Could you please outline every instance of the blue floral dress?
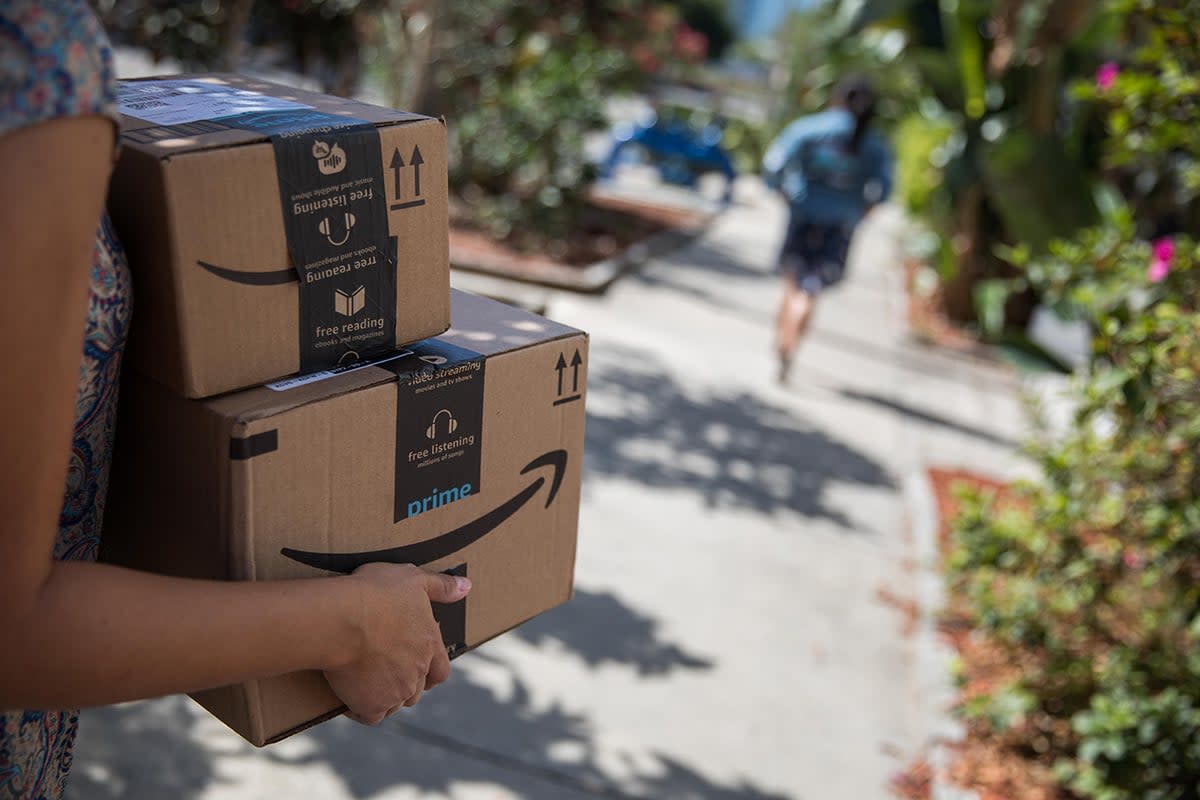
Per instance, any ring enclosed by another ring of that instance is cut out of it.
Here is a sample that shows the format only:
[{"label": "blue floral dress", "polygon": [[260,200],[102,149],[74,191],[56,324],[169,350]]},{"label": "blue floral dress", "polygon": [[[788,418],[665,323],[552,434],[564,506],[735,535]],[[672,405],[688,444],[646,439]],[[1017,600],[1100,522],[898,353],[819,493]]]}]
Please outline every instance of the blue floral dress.
[{"label": "blue floral dress", "polygon": [[[0,136],[15,129],[63,117],[98,114],[117,119],[112,53],[100,25],[83,0],[4,0],[0,5]],[[57,559],[94,560],[97,554],[115,420],[119,367],[130,314],[130,279],[125,256],[105,215],[99,222],[90,270],[90,304],[80,370],[75,427],[54,555]],[[76,710],[0,710],[0,799],[55,800],[63,795],[79,716]]]}]

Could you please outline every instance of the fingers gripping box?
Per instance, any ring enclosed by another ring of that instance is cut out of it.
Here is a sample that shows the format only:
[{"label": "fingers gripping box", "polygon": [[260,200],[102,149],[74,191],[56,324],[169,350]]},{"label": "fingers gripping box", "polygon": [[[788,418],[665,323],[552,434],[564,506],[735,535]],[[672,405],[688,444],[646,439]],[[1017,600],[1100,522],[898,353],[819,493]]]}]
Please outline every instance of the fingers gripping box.
[{"label": "fingers gripping box", "polygon": [[449,325],[448,221],[445,125],[439,120],[229,75],[203,75],[121,83],[121,156],[110,183],[109,210],[130,258],[138,306],[127,355],[134,367],[188,397],[207,397],[301,372],[311,372],[378,357],[402,344],[442,333]]},{"label": "fingers gripping box", "polygon": [[[415,344],[390,361],[339,374],[307,377],[204,401],[189,400],[135,372],[125,376],[102,554],[105,561],[172,575],[233,580],[272,580],[348,573],[367,562],[414,563],[433,570],[454,570],[471,578],[474,589],[459,605],[435,607],[450,654],[463,652],[568,599],[572,590],[580,488],[588,340],[584,333],[499,303],[454,292],[454,327],[444,335]],[[295,674],[197,693],[193,697],[250,741],[262,746],[341,711],[340,704],[318,672]]]}]

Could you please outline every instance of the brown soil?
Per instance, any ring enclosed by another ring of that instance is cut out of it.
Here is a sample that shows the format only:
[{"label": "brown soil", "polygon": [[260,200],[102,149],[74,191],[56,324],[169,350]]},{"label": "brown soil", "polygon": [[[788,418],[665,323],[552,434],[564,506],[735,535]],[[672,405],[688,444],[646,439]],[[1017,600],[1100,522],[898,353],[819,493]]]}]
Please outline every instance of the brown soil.
[{"label": "brown soil", "polygon": [[582,224],[567,240],[549,242],[537,250],[524,249],[494,239],[469,224],[461,211],[451,210],[450,237],[451,263],[475,265],[491,270],[536,278],[558,273],[565,267],[579,269],[616,256],[650,237],[668,230],[694,231],[706,222],[706,216],[698,211],[639,202],[597,194],[592,196]]},{"label": "brown soil", "polygon": [[[985,722],[972,720],[967,723],[966,739],[955,747],[953,763],[942,778],[954,785],[973,790],[984,800],[1068,800],[1072,796],[1057,788],[1049,766],[1027,747],[1027,742],[1038,739],[1039,731],[1028,729],[1001,736],[992,731]],[[951,592],[938,628],[956,650],[960,668],[959,704],[995,690],[1020,674],[1023,668],[1021,660],[973,628],[966,599]],[[952,521],[958,509],[955,489],[963,484],[995,493],[1000,505],[1021,503],[1009,485],[1001,481],[964,470],[930,469],[929,474],[940,519],[938,535],[940,553],[944,561],[952,542]],[[927,762],[919,760],[909,766],[892,781],[893,793],[903,800],[926,800],[930,799],[933,771]]]}]

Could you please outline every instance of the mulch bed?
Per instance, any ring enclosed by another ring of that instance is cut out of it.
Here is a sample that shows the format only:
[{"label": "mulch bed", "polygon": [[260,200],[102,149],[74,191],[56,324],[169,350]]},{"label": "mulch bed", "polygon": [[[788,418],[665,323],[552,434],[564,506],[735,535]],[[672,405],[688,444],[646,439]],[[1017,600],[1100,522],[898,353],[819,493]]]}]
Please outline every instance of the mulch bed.
[{"label": "mulch bed", "polygon": [[[1049,767],[1026,743],[1030,733],[1005,737],[995,734],[984,721],[967,720],[965,740],[953,746],[952,764],[942,779],[953,785],[972,790],[983,800],[1068,800],[1071,796],[1057,788]],[[960,672],[959,702],[964,703],[977,696],[991,692],[1021,673],[1022,665],[1007,652],[971,626],[969,610],[964,599],[951,591],[939,622],[939,631],[953,646],[958,656]],[[966,485],[995,493],[999,504],[1019,502],[1007,483],[965,470],[930,469],[928,473],[939,515],[938,544],[943,561],[949,553],[953,535],[951,523],[958,510],[956,487]],[[893,779],[892,788],[895,795],[904,800],[929,800],[935,775],[927,761],[917,760]]]},{"label": "mulch bed", "polygon": [[[973,791],[983,800],[1070,800],[1071,796],[1057,788],[1049,766],[1026,743],[1038,735],[1027,731],[998,735],[982,720],[965,720],[965,740],[952,745],[951,764],[944,775],[935,775],[934,769],[925,759],[917,759],[894,777],[891,789],[901,800],[930,800],[935,779]],[[1009,652],[972,627],[969,603],[950,588],[947,593],[947,604],[938,621],[938,632],[953,646],[959,662],[959,705],[1004,685],[1020,674],[1023,666]],[[909,331],[917,340],[947,351],[990,359],[991,351],[971,331],[951,321],[945,313],[940,291],[921,293],[917,283],[922,264],[912,260],[904,264]],[[939,518],[938,545],[942,567],[953,545],[952,521],[958,512],[957,488],[964,485],[994,493],[1000,506],[1020,502],[1008,483],[967,470],[934,468],[927,471]]]},{"label": "mulch bed", "polygon": [[591,196],[583,224],[565,240],[548,242],[536,249],[522,248],[498,241],[470,226],[461,212],[451,208],[450,253],[453,266],[519,279],[552,284],[569,283],[576,279],[582,280],[588,268],[600,263],[620,258],[634,247],[658,235],[673,232],[689,234],[699,231],[711,217],[697,210],[646,203],[597,193]]}]

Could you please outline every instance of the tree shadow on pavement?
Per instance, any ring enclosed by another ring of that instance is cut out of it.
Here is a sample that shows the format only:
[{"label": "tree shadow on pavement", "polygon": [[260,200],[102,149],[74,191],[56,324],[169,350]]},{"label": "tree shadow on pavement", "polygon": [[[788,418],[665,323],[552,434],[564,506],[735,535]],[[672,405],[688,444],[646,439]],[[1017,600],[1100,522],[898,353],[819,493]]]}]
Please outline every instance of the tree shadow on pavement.
[{"label": "tree shadow on pavement", "polygon": [[[738,293],[728,291],[731,285],[757,286],[765,282],[775,286],[780,280],[774,272],[744,265],[744,256],[731,249],[726,249],[706,238],[700,238],[668,258],[650,263],[625,279],[653,289],[669,290],[672,295],[687,297],[722,313],[738,317],[748,322],[770,327],[774,324],[776,298],[772,298],[769,305],[763,306],[743,302],[736,299]],[[708,273],[700,280],[695,279],[699,273]],[[714,284],[710,276],[717,276],[721,279]]]},{"label": "tree shadow on pavement", "polygon": [[887,409],[914,420],[934,426],[943,428],[1007,448],[1014,449],[1019,445],[1013,439],[999,435],[979,427],[955,421],[902,402],[873,393],[845,388],[837,390],[838,394],[847,399],[868,404]]},{"label": "tree shadow on pavement", "polygon": [[[704,291],[678,278],[699,271],[711,273],[725,278],[757,281],[773,278],[773,270],[745,265],[745,253],[733,247],[725,247],[709,237],[699,237],[676,252],[636,274],[636,280],[651,286],[663,285],[680,289],[690,294],[708,299],[717,299],[713,293]],[[776,247],[772,245],[771,253],[775,253]]]},{"label": "tree shadow on pavement", "polygon": [[[656,489],[682,489],[698,492],[710,508],[748,509],[764,513],[792,510],[805,516],[825,518],[849,530],[856,529],[851,519],[826,501],[826,489],[835,482],[893,489],[895,481],[880,463],[813,426],[787,407],[775,405],[744,389],[739,389],[735,370],[730,370],[729,390],[723,393],[696,395],[686,389],[643,352],[606,346],[602,354],[594,350],[584,464],[589,473],[611,476]],[[715,360],[711,368],[718,371],[725,366]]]},{"label": "tree shadow on pavement", "polygon": [[[669,290],[672,294],[688,297],[717,311],[772,330],[779,296],[773,296],[768,304],[748,304],[737,299],[737,293],[728,291],[729,280],[778,285],[783,279],[772,269],[755,269],[738,263],[739,254],[722,248],[703,238],[669,260],[654,262],[628,279],[652,288]],[[971,381],[1009,391],[1012,379],[1005,376],[1006,368],[979,355],[966,355],[947,349],[937,349],[915,340],[903,340],[887,345],[823,326],[815,336],[821,347],[835,350],[847,356],[901,367],[922,375],[956,381],[963,380],[963,369],[971,369]],[[844,289],[887,291],[870,283],[857,282],[851,276]],[[691,276],[699,272],[720,276],[722,281],[714,284],[711,280],[695,281]],[[821,305],[833,305],[839,302],[835,296]]]},{"label": "tree shadow on pavement", "polygon": [[66,796],[72,800],[153,800],[159,798],[183,800],[200,796],[215,780],[215,772],[210,753],[191,737],[197,718],[186,697],[179,696],[152,703],[139,703],[85,710],[81,715],[80,739],[75,752]]},{"label": "tree shadow on pavement", "polygon": [[[733,787],[720,786],[679,760],[658,753],[641,751],[618,756],[603,751],[589,717],[557,703],[536,702],[530,685],[517,668],[485,646],[460,660],[448,683],[426,696],[416,708],[399,713],[374,731],[339,720],[316,727],[304,735],[313,748],[296,758],[285,758],[268,750],[267,756],[292,765],[321,761],[338,773],[354,798],[369,798],[395,784],[413,786],[423,792],[452,794],[457,784],[482,784],[502,787],[527,800],[547,800],[591,796],[619,798],[712,798],[716,800],[776,800],[782,796],[765,793],[746,783]],[[688,653],[676,644],[661,639],[656,620],[629,607],[612,594],[579,590],[570,602],[523,625],[507,635],[544,650],[551,643],[584,661],[590,669],[605,665],[630,667],[646,677],[664,678],[679,670],[711,669],[713,663]],[[579,686],[580,693],[590,691],[585,679]]]},{"label": "tree shadow on pavement", "polygon": [[625,605],[614,595],[577,589],[571,601],[528,622],[513,631],[512,635],[539,647],[552,640],[583,660],[591,667],[612,664],[632,666],[642,676],[663,675],[678,669],[706,670],[714,667],[713,662],[687,653],[676,644],[662,641],[657,636],[658,621]]},{"label": "tree shadow on pavement", "polygon": [[[655,751],[615,752],[602,748],[593,722],[585,714],[556,703],[537,702],[529,684],[518,668],[485,647],[459,660],[449,682],[424,697],[421,703],[371,730],[344,719],[328,721],[278,746],[255,750],[228,733],[230,747],[218,751],[195,740],[195,727],[204,714],[183,697],[86,711],[84,745],[77,752],[70,796],[82,800],[200,797],[217,779],[216,759],[262,759],[283,770],[316,765],[337,775],[349,797],[365,800],[397,787],[411,787],[420,795],[456,796],[464,785],[495,787],[527,800],[566,800],[585,797],[738,800],[785,800],[785,795],[773,794],[744,781],[726,787],[676,757]],[[706,670],[714,664],[662,638],[656,621],[607,593],[579,590],[572,601],[516,629],[508,635],[542,651],[551,646],[581,659],[588,667],[623,666],[660,680],[680,670]],[[578,691],[590,691],[584,679]]]},{"label": "tree shadow on pavement", "polygon": [[473,784],[502,788],[525,800],[566,800],[585,797],[722,800],[786,800],[787,796],[762,790],[743,780],[729,786],[719,784],[678,759],[657,752],[605,753],[587,717],[557,704],[547,707],[534,701],[530,688],[513,668],[478,651],[472,657],[487,660],[495,673],[485,686],[458,669],[447,684],[426,696],[417,708],[395,715],[376,729],[366,729],[342,719],[316,727],[305,735],[313,747],[308,753],[290,759],[268,751],[267,756],[289,766],[322,761],[339,774],[353,799],[365,800],[397,785],[413,786],[422,794],[454,794],[456,787]]}]

